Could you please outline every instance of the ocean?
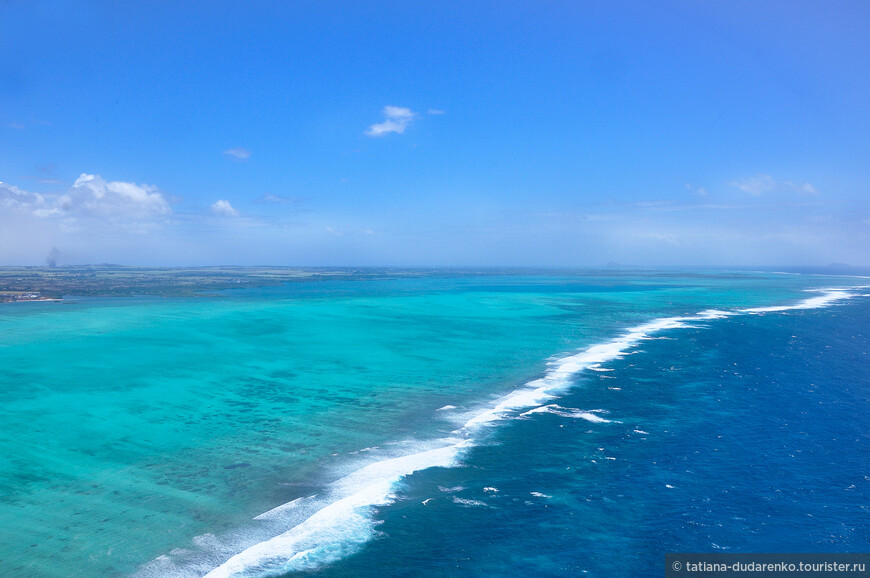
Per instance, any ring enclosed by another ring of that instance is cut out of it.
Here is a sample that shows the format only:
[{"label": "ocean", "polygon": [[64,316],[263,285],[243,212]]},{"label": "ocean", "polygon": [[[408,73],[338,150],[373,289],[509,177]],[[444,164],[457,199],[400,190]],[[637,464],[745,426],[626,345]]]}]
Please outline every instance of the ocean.
[{"label": "ocean", "polygon": [[863,552],[870,548],[870,446],[867,427],[870,416],[870,280],[858,278],[754,272],[585,271],[542,274],[433,274],[377,280],[347,279],[225,291],[193,298],[65,298],[62,303],[13,303],[0,305],[0,576],[285,576],[300,572],[318,576],[663,575],[665,552]]}]

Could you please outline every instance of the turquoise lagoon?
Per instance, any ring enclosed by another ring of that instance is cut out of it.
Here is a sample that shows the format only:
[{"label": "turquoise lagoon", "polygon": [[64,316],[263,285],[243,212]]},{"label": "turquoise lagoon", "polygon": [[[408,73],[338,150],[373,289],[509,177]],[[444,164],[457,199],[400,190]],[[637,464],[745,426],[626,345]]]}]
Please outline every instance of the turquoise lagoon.
[{"label": "turquoise lagoon", "polygon": [[[543,275],[429,275],[382,280],[323,281],[235,291],[195,298],[67,298],[61,303],[3,304],[0,318],[0,576],[275,575],[296,569],[335,572],[384,540],[379,521],[403,503],[403,489],[414,484],[413,470],[443,471],[474,467],[473,448],[508,443],[497,436],[513,427],[503,418],[472,431],[462,425],[488,412],[509,394],[553,371],[553,363],[625,335],[627,329],[662,318],[799,303],[822,294],[806,290],[860,286],[863,280],[773,273],[589,272]],[[587,415],[585,425],[606,424],[618,406]],[[858,288],[828,302],[845,307],[864,298]],[[692,322],[691,327],[733,323],[714,315]],[[567,376],[564,390],[583,390],[583,379]],[[344,503],[359,484],[375,493]],[[639,339],[608,359],[642,351]],[[571,417],[572,409],[557,405],[541,412]],[[474,506],[483,501],[457,498],[458,506]],[[583,474],[588,482],[598,474],[592,469]]]}]

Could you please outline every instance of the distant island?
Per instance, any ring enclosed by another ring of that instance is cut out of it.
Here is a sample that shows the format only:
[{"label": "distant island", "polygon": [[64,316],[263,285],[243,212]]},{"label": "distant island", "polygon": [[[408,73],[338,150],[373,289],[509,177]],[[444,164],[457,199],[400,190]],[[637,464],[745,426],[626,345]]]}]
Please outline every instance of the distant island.
[{"label": "distant island", "polygon": [[[324,268],[247,266],[179,267],[134,267],[106,264],[57,267],[0,267],[0,303],[31,301],[61,301],[65,295],[100,297],[149,296],[175,297],[204,295],[218,291],[235,288],[272,286],[290,282],[306,282],[345,279],[382,279],[423,276],[450,276],[459,273],[457,269],[389,268]],[[508,273],[502,269],[470,270],[462,269],[462,275]]]},{"label": "distant island", "polygon": [[161,296],[189,296],[232,288],[276,285],[292,281],[309,281],[344,278],[361,275],[372,277],[395,275],[385,270],[328,269],[277,267],[205,267],[183,268],[144,268],[115,265],[89,265],[64,267],[0,267],[0,303],[28,301],[61,301],[64,295],[114,297],[144,295]]}]

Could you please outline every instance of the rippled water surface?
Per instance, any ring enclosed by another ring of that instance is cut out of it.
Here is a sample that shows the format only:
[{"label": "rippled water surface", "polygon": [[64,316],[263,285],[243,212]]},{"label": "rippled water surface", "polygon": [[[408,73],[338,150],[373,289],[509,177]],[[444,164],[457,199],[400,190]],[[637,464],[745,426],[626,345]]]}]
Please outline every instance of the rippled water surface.
[{"label": "rippled water surface", "polygon": [[646,273],[549,276],[480,276],[310,283],[191,299],[68,299],[63,303],[8,304],[0,312],[0,575],[277,575],[302,568],[330,575],[494,575],[520,572],[600,575],[657,573],[665,551],[859,551],[867,548],[868,458],[868,300],[858,279],[742,273]]}]

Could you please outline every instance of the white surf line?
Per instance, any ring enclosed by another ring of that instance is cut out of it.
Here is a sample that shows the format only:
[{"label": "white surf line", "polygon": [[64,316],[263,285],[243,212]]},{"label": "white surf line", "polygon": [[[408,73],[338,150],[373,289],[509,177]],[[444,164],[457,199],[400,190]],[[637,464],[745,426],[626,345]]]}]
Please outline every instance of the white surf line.
[{"label": "white surf line", "polygon": [[386,505],[394,501],[393,491],[396,483],[404,477],[422,469],[453,466],[460,451],[471,443],[466,439],[447,446],[372,463],[331,484],[337,490],[340,497],[315,513],[299,525],[271,539],[259,543],[234,556],[207,574],[207,578],[230,577],[281,574],[289,571],[310,569],[349,555],[374,535],[377,522],[372,517],[371,507]]},{"label": "white surf line", "polygon": [[298,498],[281,505],[255,517],[254,520],[269,520],[278,518],[287,514],[288,511],[297,509],[304,501],[312,501],[316,496],[316,494],[305,498]]},{"label": "white surf line", "polygon": [[[332,500],[298,525],[283,533],[254,545],[234,555],[206,574],[208,578],[276,575],[298,570],[308,570],[339,560],[357,551],[377,533],[373,508],[394,502],[396,485],[406,476],[433,467],[456,467],[465,450],[474,446],[481,429],[504,419],[537,413],[556,413],[597,422],[612,422],[593,413],[545,404],[570,388],[576,375],[585,369],[621,358],[632,348],[655,333],[665,330],[692,327],[691,323],[741,315],[827,307],[834,302],[856,296],[851,290],[866,288],[862,287],[819,289],[824,294],[786,306],[748,308],[725,311],[713,309],[702,311],[694,315],[660,318],[627,330],[622,336],[548,363],[549,368],[544,376],[509,394],[493,406],[478,412],[453,433],[456,437],[434,440],[426,444],[427,449],[371,463],[330,484]],[[311,497],[295,500],[263,514],[254,519],[271,518],[315,498]],[[191,576],[190,569],[175,567],[176,571],[162,575]]]},{"label": "white surf line", "polygon": [[832,288],[813,290],[816,291],[824,291],[824,294],[811,298],[805,300],[793,305],[761,307],[740,309],[737,310],[738,313],[747,313],[751,314],[820,308],[825,307],[836,301],[851,298],[857,295],[851,291],[865,288],[869,286],[855,286],[847,288]]},{"label": "white surf line", "polygon": [[573,379],[577,374],[591,366],[595,366],[621,358],[630,349],[654,333],[667,329],[684,328],[691,321],[702,321],[727,317],[736,313],[711,309],[703,311],[695,315],[661,318],[630,329],[621,337],[593,346],[576,354],[552,361],[548,364],[551,369],[541,378],[529,382],[526,386],[507,395],[492,408],[479,412],[454,433],[469,436],[480,427],[506,418],[524,409],[544,406],[547,402],[556,398],[572,385]]}]

